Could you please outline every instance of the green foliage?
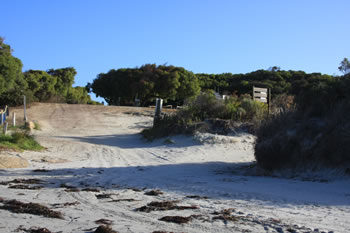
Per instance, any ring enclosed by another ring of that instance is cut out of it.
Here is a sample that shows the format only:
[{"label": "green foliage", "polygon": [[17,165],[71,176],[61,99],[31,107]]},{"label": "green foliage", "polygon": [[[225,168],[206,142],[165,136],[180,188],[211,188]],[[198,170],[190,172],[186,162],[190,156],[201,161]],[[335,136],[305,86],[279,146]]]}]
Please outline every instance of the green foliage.
[{"label": "green foliage", "polygon": [[194,100],[187,105],[188,106],[178,113],[194,122],[202,121],[209,118],[214,118],[227,119],[237,121],[244,121],[261,120],[266,116],[267,112],[267,105],[253,100],[250,95],[242,95],[240,98],[236,95],[229,96],[224,100],[216,98],[212,92],[205,92],[207,93],[202,93]]},{"label": "green foliage", "polygon": [[36,101],[39,101],[44,102],[50,100],[55,94],[55,87],[57,80],[57,79],[46,72],[45,71],[37,70],[29,70],[24,73],[25,80],[27,81],[29,90],[33,93],[34,96]]},{"label": "green foliage", "polygon": [[9,99],[9,95],[16,91],[22,90],[26,88],[26,84],[23,79],[22,70],[22,62],[17,58],[12,55],[12,51],[10,46],[4,43],[4,39],[0,36],[0,104],[7,104],[1,99]]},{"label": "green foliage", "polygon": [[85,104],[90,103],[92,102],[90,97],[87,92],[87,90],[83,87],[74,87],[69,90],[66,97],[66,102],[72,104]]},{"label": "green foliage", "polygon": [[343,72],[344,75],[350,72],[350,63],[348,59],[346,58],[344,58],[341,62],[339,67],[337,68],[342,72]]},{"label": "green foliage", "polygon": [[40,144],[35,141],[33,137],[29,135],[25,132],[19,132],[21,131],[11,134],[13,135],[8,135],[0,134],[0,147],[11,149],[20,150],[18,151],[25,150],[31,150],[38,151],[43,149],[43,148]]},{"label": "green foliage", "polygon": [[98,102],[91,101],[87,88],[81,87],[72,87],[76,73],[76,70],[72,67],[57,69],[51,69],[46,72],[39,70],[29,70],[23,73],[22,72],[22,64],[20,60],[12,56],[12,51],[10,46],[4,43],[4,39],[0,37],[0,105],[14,105],[14,106],[23,104],[23,95],[25,95],[27,99],[27,104],[35,101],[46,102],[60,102],[96,104]]},{"label": "green foliage", "polygon": [[193,133],[202,122],[208,119],[222,119],[236,121],[259,122],[267,116],[267,105],[253,100],[249,95],[244,95],[240,97],[234,95],[224,101],[224,100],[216,98],[213,92],[209,91],[199,95],[194,99],[188,103],[186,107],[171,115],[165,115],[156,120],[152,128],[143,130],[142,134],[146,139],[151,140],[161,137],[164,137],[175,134],[186,134]]},{"label": "green foliage", "polygon": [[96,95],[105,98],[108,104],[113,105],[133,105],[135,98],[140,99],[143,106],[150,104],[156,98],[162,98],[166,101],[171,100],[177,103],[182,103],[187,98],[193,97],[199,93],[200,89],[198,81],[195,75],[191,72],[187,71],[183,68],[179,67],[161,65],[157,66],[154,64],[147,64],[140,67],[141,68],[110,70],[107,74],[101,73],[98,76],[89,87]]},{"label": "green foliage", "polygon": [[279,170],[287,168],[298,169],[310,169],[322,167],[350,167],[350,126],[348,118],[350,111],[350,76],[346,75],[340,78],[315,76],[305,85],[303,90],[299,94],[296,99],[296,107],[289,112],[285,112],[270,119],[261,126],[257,133],[257,137],[255,149],[255,157],[259,166],[269,170]]},{"label": "green foliage", "polygon": [[50,69],[46,72],[56,79],[56,82],[54,86],[55,91],[57,96],[67,96],[71,88],[74,83],[74,78],[77,73],[74,67],[68,67],[67,68],[55,69]]}]

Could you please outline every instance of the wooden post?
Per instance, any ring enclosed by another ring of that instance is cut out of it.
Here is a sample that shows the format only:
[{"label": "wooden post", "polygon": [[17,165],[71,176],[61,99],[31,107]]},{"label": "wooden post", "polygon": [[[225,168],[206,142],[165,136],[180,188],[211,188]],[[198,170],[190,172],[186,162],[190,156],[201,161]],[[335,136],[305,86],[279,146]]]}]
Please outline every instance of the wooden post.
[{"label": "wooden post", "polygon": [[160,118],[162,109],[163,99],[159,98],[157,98],[156,101],[156,106],[154,120],[153,124],[154,126],[159,118]]},{"label": "wooden post", "polygon": [[155,117],[160,117],[162,109],[163,99],[159,98],[156,99],[156,104]]},{"label": "wooden post", "polygon": [[7,134],[8,122],[5,122],[3,128],[3,134],[6,135]]},{"label": "wooden post", "polygon": [[270,115],[271,111],[271,88],[268,88],[268,115]]},{"label": "wooden post", "polygon": [[16,125],[16,114],[14,111],[13,113],[12,124],[14,128]]},{"label": "wooden post", "polygon": [[6,104],[5,108],[6,116],[9,116],[10,113],[9,108]]},{"label": "wooden post", "polygon": [[22,96],[24,97],[24,121],[27,122],[26,109],[26,96]]}]

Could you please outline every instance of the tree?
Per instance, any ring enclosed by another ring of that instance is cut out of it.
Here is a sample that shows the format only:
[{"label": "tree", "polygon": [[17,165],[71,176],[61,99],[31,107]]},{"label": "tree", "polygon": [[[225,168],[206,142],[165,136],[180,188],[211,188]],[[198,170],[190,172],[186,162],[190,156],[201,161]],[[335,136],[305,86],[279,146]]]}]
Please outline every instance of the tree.
[{"label": "tree", "polygon": [[29,70],[24,73],[25,79],[27,81],[28,85],[28,89],[32,91],[36,101],[46,101],[50,100],[50,98],[54,96],[56,91],[55,90],[56,78],[47,73],[47,72],[39,70]]},{"label": "tree", "polygon": [[344,75],[348,74],[350,71],[350,63],[348,59],[346,58],[344,58],[341,62],[339,67],[338,68]]},{"label": "tree", "polygon": [[13,56],[12,55],[12,51],[10,46],[4,43],[4,38],[0,37],[0,95],[8,91],[11,91],[17,88],[21,88],[20,87],[22,84],[24,89],[26,86],[24,82],[23,81],[22,68],[22,64],[21,60]]},{"label": "tree", "polygon": [[56,94],[57,96],[66,97],[69,91],[74,83],[74,78],[77,73],[74,67],[67,67],[67,68],[53,69],[49,69],[47,72],[47,73],[56,78],[56,83],[54,89],[55,87]]},{"label": "tree", "polygon": [[162,65],[158,66],[154,64],[146,64],[138,68],[111,70],[107,74],[102,73],[97,76],[93,83],[88,85],[86,89],[91,89],[96,95],[105,98],[108,104],[113,105],[129,105],[133,104],[136,98],[141,99],[141,105],[145,106],[151,102],[156,98],[162,98],[166,100],[172,100],[178,102],[183,102],[184,99],[198,94],[200,89],[198,81],[194,74],[181,67],[170,66]]}]

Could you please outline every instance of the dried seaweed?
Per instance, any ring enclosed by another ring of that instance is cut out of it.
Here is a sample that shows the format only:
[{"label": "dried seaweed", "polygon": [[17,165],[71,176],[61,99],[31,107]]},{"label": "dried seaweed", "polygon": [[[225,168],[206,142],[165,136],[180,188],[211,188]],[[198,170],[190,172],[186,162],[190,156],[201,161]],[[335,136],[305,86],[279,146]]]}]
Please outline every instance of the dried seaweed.
[{"label": "dried seaweed", "polygon": [[146,194],[144,195],[154,196],[158,196],[163,194],[164,193],[159,190],[152,190],[144,193]]},{"label": "dried seaweed", "polygon": [[134,199],[116,199],[109,202],[120,202],[124,201],[129,202],[138,201]]},{"label": "dried seaweed", "polygon": [[110,225],[114,222],[112,220],[104,219],[100,219],[95,221],[96,224],[106,225]]},{"label": "dried seaweed", "polygon": [[68,192],[78,192],[81,190],[79,189],[74,187],[72,188],[67,188],[63,191]]},{"label": "dried seaweed", "polygon": [[15,179],[13,180],[4,182],[0,182],[0,185],[19,184],[40,184],[45,183],[42,180],[38,179]]},{"label": "dried seaweed", "polygon": [[58,203],[51,205],[54,207],[59,208],[69,206],[79,205],[81,203],[77,201],[74,202],[59,203]]},{"label": "dried seaweed", "polygon": [[19,184],[17,185],[13,185],[8,187],[8,188],[13,189],[20,189],[35,190],[39,190],[43,188],[43,186],[31,186]]},{"label": "dried seaweed", "polygon": [[186,196],[186,198],[197,199],[209,199],[209,197],[205,196],[193,195],[190,195]]},{"label": "dried seaweed", "polygon": [[191,216],[187,217],[177,216],[166,216],[159,219],[161,221],[176,223],[179,224],[189,223],[187,222],[191,221]]},{"label": "dried seaweed", "polygon": [[37,169],[33,170],[33,172],[50,172],[50,170],[44,169]]},{"label": "dried seaweed", "polygon": [[177,203],[179,201],[164,201],[162,202],[153,202],[149,203],[145,206],[135,209],[136,211],[145,212],[157,211],[176,210],[195,209],[199,209],[198,208],[197,206],[179,206],[174,203]]},{"label": "dried seaweed", "polygon": [[115,194],[110,194],[104,193],[106,194],[97,194],[95,195],[97,199],[104,199],[111,198],[112,195],[117,195]]},{"label": "dried seaweed", "polygon": [[95,233],[117,233],[119,232],[115,231],[111,228],[107,226],[103,225],[99,226],[94,232]]},{"label": "dried seaweed", "polygon": [[80,191],[93,192],[100,192],[100,190],[95,188],[85,188]]},{"label": "dried seaweed", "polygon": [[16,232],[23,231],[29,233],[54,233],[46,228],[32,227],[28,229],[20,227],[19,228],[18,227],[16,231],[18,231]]},{"label": "dried seaweed", "polygon": [[43,205],[36,203],[25,203],[15,200],[10,200],[8,201],[3,201],[4,205],[0,206],[0,210],[1,209],[7,210],[14,213],[24,213],[42,216],[52,218],[64,219],[62,213],[57,211],[54,211]]}]

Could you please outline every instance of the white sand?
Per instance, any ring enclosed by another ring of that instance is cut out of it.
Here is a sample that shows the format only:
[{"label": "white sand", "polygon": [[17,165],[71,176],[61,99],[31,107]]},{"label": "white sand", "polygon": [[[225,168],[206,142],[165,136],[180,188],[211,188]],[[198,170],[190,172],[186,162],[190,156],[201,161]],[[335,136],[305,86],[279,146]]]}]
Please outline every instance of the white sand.
[{"label": "white sand", "polygon": [[[171,137],[175,144],[167,144],[164,138],[151,143],[144,141],[138,133],[143,128],[152,125],[152,118],[141,114],[125,114],[126,111],[143,112],[151,110],[139,108],[54,104],[37,104],[28,111],[29,118],[40,123],[42,130],[34,132],[37,140],[48,149],[43,152],[24,152],[19,154],[30,162],[30,167],[23,169],[0,169],[0,182],[21,178],[36,178],[45,181],[41,190],[8,189],[8,185],[0,185],[0,196],[6,200],[15,199],[20,201],[40,203],[64,214],[64,220],[26,214],[19,214],[0,209],[0,232],[13,232],[20,226],[25,228],[36,227],[45,227],[54,232],[93,232],[98,225],[94,221],[101,219],[113,220],[111,227],[118,232],[151,232],[155,231],[182,232],[242,232],[246,230],[253,232],[267,232],[286,231],[290,228],[303,232],[319,229],[319,231],[350,232],[350,180],[345,178],[324,182],[310,182],[297,180],[265,177],[235,175],[238,166],[249,164],[254,160],[253,151],[253,135],[244,135],[229,137],[206,135],[197,135],[196,139],[184,136]],[[153,201],[167,201],[178,200],[178,205],[195,206],[199,209],[156,211],[147,213],[134,210]],[[158,220],[165,216],[189,216],[199,214],[186,224],[170,223]],[[213,219],[217,215],[212,214],[229,208],[235,208],[230,216],[239,216],[236,222]],[[82,189],[87,187],[101,189],[100,193],[85,191],[67,193],[61,184],[73,186]],[[148,196],[143,193],[155,189],[162,190],[163,196]],[[113,194],[110,198],[97,199],[96,194]],[[206,199],[188,198],[189,194],[210,197]],[[50,170],[49,172],[32,172],[38,168]],[[75,205],[63,206],[66,202],[79,202]],[[136,201],[126,201],[121,199],[133,199]],[[129,188],[136,188],[142,191],[134,190]]]}]

